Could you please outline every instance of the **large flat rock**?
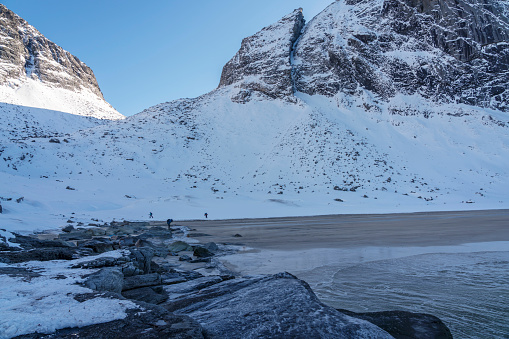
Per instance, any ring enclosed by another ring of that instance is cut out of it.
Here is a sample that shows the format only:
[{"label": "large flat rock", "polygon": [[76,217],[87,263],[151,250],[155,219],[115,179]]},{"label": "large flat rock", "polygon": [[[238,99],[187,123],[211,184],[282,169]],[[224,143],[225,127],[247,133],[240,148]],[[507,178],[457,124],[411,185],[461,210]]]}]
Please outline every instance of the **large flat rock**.
[{"label": "large flat rock", "polygon": [[280,273],[275,275],[265,276],[247,277],[225,281],[187,294],[160,305],[175,313],[188,315],[202,325],[206,332],[207,337],[212,338],[379,338],[393,338],[387,332],[367,321],[351,317],[321,303],[306,283],[287,273]]}]

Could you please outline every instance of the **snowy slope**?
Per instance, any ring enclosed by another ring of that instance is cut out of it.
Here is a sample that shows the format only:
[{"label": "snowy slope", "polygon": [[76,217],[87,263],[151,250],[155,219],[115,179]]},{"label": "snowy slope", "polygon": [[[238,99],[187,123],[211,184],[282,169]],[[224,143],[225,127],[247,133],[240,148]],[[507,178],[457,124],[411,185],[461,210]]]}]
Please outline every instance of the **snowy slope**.
[{"label": "snowy slope", "polygon": [[[448,210],[508,207],[509,129],[491,119],[499,114],[467,106],[434,106],[417,97],[402,97],[396,104],[403,108],[406,102],[428,104],[429,116],[393,116],[386,111],[367,115],[362,107],[343,107],[330,98],[300,94],[297,105],[283,100],[255,101],[244,104],[232,103],[226,87],[196,99],[184,100],[158,105],[130,118],[57,137],[60,143],[50,142],[48,136],[13,141],[1,149],[0,178],[5,185],[0,196],[14,200],[1,202],[6,213],[0,216],[2,225],[12,230],[50,228],[64,225],[69,218],[85,222],[93,218],[110,221],[114,218],[145,219],[151,210],[157,218],[200,218],[206,211],[214,218],[295,215],[335,213],[400,212],[431,210]],[[14,202],[18,197],[25,197],[21,203]]]},{"label": "snowy slope", "polygon": [[[195,99],[183,99],[157,105],[124,120],[111,121],[43,115],[41,111],[23,111],[41,124],[41,132],[25,126],[13,107],[7,107],[2,126],[17,126],[3,128],[0,150],[0,198],[5,213],[0,215],[0,226],[12,230],[31,230],[61,227],[70,219],[87,223],[92,219],[146,219],[151,211],[157,219],[201,218],[206,211],[213,218],[225,218],[344,213],[376,213],[442,210],[509,208],[509,118],[507,113],[497,109],[428,97],[419,91],[395,91],[383,98],[372,89],[359,87],[354,92],[342,91],[327,94],[288,91],[287,80],[299,82],[299,67],[312,59],[304,59],[305,45],[310,48],[307,55],[315,55],[310,41],[318,41],[323,30],[318,19],[328,13],[345,15],[344,11],[330,12],[342,4],[336,2],[309,23],[294,45],[295,50],[287,50],[295,25],[303,22],[299,10],[295,11],[268,30],[249,38],[251,49],[241,49],[234,60],[247,60],[253,54],[258,60],[271,59],[282,65],[282,73],[285,77],[282,95],[266,95],[265,90],[277,72],[271,67],[258,67],[259,76],[253,78],[250,67],[247,76],[221,83],[218,89]],[[265,42],[277,50],[266,49],[260,41],[269,38],[279,43]],[[341,40],[341,30],[333,30],[336,42]],[[318,40],[305,35],[317,30]],[[316,73],[309,84],[319,80],[321,73]],[[249,92],[239,100],[239,89]],[[288,80],[288,59],[293,69]],[[240,62],[235,69],[244,72]],[[407,54],[400,50],[398,58]]]},{"label": "snowy slope", "polygon": [[99,119],[122,119],[125,117],[119,113],[108,103],[100,96],[98,96],[89,89],[84,88],[73,90],[47,85],[37,80],[31,79],[10,80],[9,85],[0,85],[0,103],[51,110]]}]

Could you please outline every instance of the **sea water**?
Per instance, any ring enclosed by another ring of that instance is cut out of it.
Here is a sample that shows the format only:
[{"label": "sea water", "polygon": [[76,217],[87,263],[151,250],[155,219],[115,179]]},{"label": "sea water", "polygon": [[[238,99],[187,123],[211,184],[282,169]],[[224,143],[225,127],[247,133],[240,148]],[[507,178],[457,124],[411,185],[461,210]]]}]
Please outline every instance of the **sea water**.
[{"label": "sea water", "polygon": [[509,338],[509,242],[490,242],[466,244],[453,246],[413,247],[371,247],[312,249],[288,251],[263,250],[259,251],[241,250],[240,254],[223,257],[223,261],[232,269],[242,274],[269,274],[286,271],[309,283],[311,287],[321,301],[335,308],[359,312],[368,312],[398,310],[430,314],[439,317],[450,329],[454,338]]},{"label": "sea water", "polygon": [[[346,266],[329,266],[319,268],[298,274],[299,278],[309,281],[313,290],[323,302],[335,308],[345,309],[356,312],[368,312],[392,310],[401,310],[420,313],[427,313],[439,317],[450,329],[454,338],[509,338],[509,251],[497,251],[493,252],[443,253],[422,254],[399,258],[373,261]],[[322,281],[315,275],[320,272],[329,279]]]}]

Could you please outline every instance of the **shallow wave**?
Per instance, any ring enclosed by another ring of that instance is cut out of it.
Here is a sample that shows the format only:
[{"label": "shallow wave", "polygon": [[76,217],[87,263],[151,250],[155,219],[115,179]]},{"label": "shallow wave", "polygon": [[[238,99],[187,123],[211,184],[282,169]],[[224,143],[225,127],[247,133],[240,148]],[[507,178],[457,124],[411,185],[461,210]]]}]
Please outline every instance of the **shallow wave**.
[{"label": "shallow wave", "polygon": [[[509,324],[506,319],[509,312],[509,251],[497,252],[453,253],[423,254],[401,258],[367,262],[347,267],[336,267],[331,279],[310,285],[321,300],[333,307],[347,309],[356,312],[367,312],[389,310],[403,310],[437,315],[450,328],[454,338],[509,338]],[[334,266],[329,266],[326,270],[334,270]]]}]

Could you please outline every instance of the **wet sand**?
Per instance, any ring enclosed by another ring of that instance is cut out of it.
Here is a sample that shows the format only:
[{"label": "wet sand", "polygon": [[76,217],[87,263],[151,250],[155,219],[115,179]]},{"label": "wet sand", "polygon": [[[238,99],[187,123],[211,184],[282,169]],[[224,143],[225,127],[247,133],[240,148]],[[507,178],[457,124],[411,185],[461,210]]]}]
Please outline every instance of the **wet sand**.
[{"label": "wet sand", "polygon": [[[190,236],[202,242],[210,242],[236,244],[258,249],[287,250],[327,248],[341,248],[375,246],[405,247],[410,246],[443,246],[470,243],[500,241],[509,241],[509,210],[483,210],[479,211],[437,212],[397,214],[350,215],[337,215],[256,219],[175,221],[174,225],[188,226],[192,230]],[[243,237],[235,237],[236,233]]]}]

